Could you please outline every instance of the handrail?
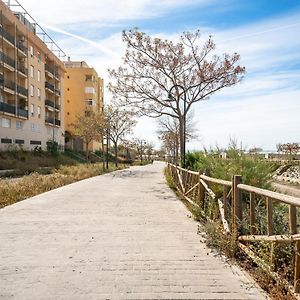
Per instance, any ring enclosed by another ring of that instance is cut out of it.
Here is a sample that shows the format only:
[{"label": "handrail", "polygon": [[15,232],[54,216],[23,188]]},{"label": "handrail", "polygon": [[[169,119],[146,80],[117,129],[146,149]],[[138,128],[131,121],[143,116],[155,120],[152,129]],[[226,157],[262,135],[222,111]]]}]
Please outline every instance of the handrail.
[{"label": "handrail", "polygon": [[[201,214],[210,221],[217,219],[222,222],[224,234],[231,234],[236,241],[237,246],[253,259],[252,252],[247,244],[255,242],[268,242],[274,245],[274,243],[294,243],[296,250],[293,258],[294,266],[294,288],[286,281],[286,286],[290,290],[300,294],[300,234],[297,227],[297,208],[300,208],[300,198],[295,197],[248,185],[242,183],[242,177],[239,175],[234,175],[231,181],[210,177],[172,164],[168,164],[168,170],[174,181],[176,188],[183,198],[193,205],[201,210]],[[282,230],[282,234],[274,233],[273,202],[278,201],[284,205],[288,205],[289,209],[287,219],[289,230]],[[265,205],[260,206],[263,210],[266,216],[265,227],[260,227],[256,214],[257,201],[256,196],[264,197]],[[218,197],[220,190],[215,194],[213,190],[215,184],[223,186],[222,197]],[[243,201],[243,196],[242,192],[246,192],[250,193],[248,201]],[[280,276],[275,272],[271,272],[270,275],[277,280]],[[243,212],[243,209],[247,206],[248,210]],[[275,257],[272,249],[271,256]]]},{"label": "handrail", "polygon": [[271,191],[244,184],[238,184],[237,187],[241,190],[255,193],[255,194],[263,196],[268,197],[274,200],[277,200],[284,203],[295,206],[300,207],[300,198],[295,197],[283,194],[276,192]]}]

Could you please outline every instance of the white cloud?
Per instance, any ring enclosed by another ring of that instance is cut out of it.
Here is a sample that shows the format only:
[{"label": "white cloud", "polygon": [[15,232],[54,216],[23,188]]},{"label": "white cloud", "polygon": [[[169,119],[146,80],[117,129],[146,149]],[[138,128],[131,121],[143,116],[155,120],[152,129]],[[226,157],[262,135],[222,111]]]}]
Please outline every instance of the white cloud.
[{"label": "white cloud", "polygon": [[51,25],[62,25],[75,23],[96,22],[104,24],[102,25],[131,20],[150,18],[163,15],[164,13],[176,8],[196,4],[204,5],[211,4],[213,0],[162,0],[158,1],[148,0],[88,0],[84,1],[80,0],[52,0],[51,3],[44,4],[43,1],[38,2],[35,0],[22,0],[22,4],[38,22],[44,22]]},{"label": "white cloud", "polygon": [[[214,96],[208,101],[201,103],[194,111],[202,141],[189,144],[189,149],[201,148],[203,142],[206,146],[214,145],[216,141],[223,146],[227,144],[230,136],[233,136],[250,146],[260,146],[266,149],[274,149],[277,142],[292,141],[299,139],[300,123],[297,118],[300,110],[299,104],[300,91],[300,71],[296,64],[300,61],[299,14],[294,14],[262,21],[226,30],[218,30],[211,28],[202,28],[204,32],[203,39],[212,34],[217,45],[217,53],[236,52],[240,53],[242,58],[241,63],[246,66],[247,73],[243,82],[233,88],[225,90]],[[110,0],[103,0],[99,1],[89,0],[84,2],[76,0],[53,1],[46,8],[42,1],[37,4],[35,0],[21,0],[23,4],[33,16],[38,16],[37,20],[47,25],[48,30],[52,32],[58,43],[73,60],[85,60],[98,71],[99,75],[108,83],[107,68],[114,68],[120,65],[125,49],[121,39],[121,33],[112,29],[117,23],[139,19],[159,17],[166,13],[183,5],[199,4],[206,5],[212,1],[204,0],[191,0],[187,1],[173,0],[152,1],[148,0],[128,0],[124,1]],[[136,135],[157,141],[155,120],[142,118],[137,126]],[[146,28],[149,33],[176,41],[180,33],[163,31],[156,33]],[[101,38],[101,26],[109,27],[113,33],[105,38]],[[111,96],[106,92],[106,102]],[[88,32],[82,36],[83,28]]]}]

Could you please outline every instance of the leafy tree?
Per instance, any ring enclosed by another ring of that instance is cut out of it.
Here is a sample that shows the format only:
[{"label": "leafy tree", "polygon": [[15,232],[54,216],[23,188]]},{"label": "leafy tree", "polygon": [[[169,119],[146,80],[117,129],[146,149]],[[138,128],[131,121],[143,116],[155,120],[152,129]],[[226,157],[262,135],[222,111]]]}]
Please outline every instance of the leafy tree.
[{"label": "leafy tree", "polygon": [[106,127],[109,129],[109,138],[112,142],[114,146],[115,161],[116,167],[118,164],[118,144],[121,139],[131,132],[132,128],[136,123],[136,122],[133,118],[134,114],[132,112],[112,106],[107,106],[105,110]]},{"label": "leafy tree", "polygon": [[[184,121],[192,106],[196,103],[209,98],[214,93],[226,87],[233,86],[241,80],[241,75],[245,72],[245,68],[238,65],[240,57],[237,53],[230,55],[226,53],[222,56],[214,55],[215,45],[211,37],[201,46],[199,46],[200,30],[193,33],[187,32],[183,33],[178,43],[158,38],[153,38],[135,29],[123,32],[123,40],[127,47],[122,66],[114,70],[110,70],[110,75],[114,81],[108,85],[119,105],[126,105],[135,109],[142,115],[153,117],[159,117],[163,115],[167,115],[178,120],[180,137],[180,152],[184,154]],[[174,92],[170,95],[171,88]]]},{"label": "leafy tree", "polygon": [[86,153],[86,158],[88,161],[89,157],[88,155],[89,149],[89,145],[92,141],[100,139],[103,133],[105,126],[103,115],[101,114],[96,113],[92,111],[90,111],[86,114],[87,113],[77,115],[76,118],[75,123],[71,125],[73,126],[75,131],[75,135],[81,138],[83,141],[85,145]]}]

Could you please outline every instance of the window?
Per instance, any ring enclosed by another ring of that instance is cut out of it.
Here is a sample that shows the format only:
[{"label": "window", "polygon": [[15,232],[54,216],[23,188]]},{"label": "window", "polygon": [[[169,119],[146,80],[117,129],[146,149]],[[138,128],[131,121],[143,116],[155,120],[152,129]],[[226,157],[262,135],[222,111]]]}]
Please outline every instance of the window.
[{"label": "window", "polygon": [[30,68],[30,77],[33,78],[34,76],[34,66],[31,65]]},{"label": "window", "polygon": [[12,143],[12,139],[6,138],[1,138],[1,143],[10,144]]},{"label": "window", "polygon": [[90,99],[86,100],[86,105],[89,105],[94,106],[95,105],[95,101],[93,99]]},{"label": "window", "polygon": [[86,75],[85,77],[85,81],[89,81],[89,82],[93,81],[93,76],[91,75]]},{"label": "window", "polygon": [[38,106],[38,111],[37,109],[38,117],[39,118],[41,118],[41,108],[42,107]]},{"label": "window", "polygon": [[38,63],[40,63],[41,59],[41,53],[38,51],[37,53]]},{"label": "window", "polygon": [[67,87],[67,91],[70,91],[69,87],[68,89]]},{"label": "window", "polygon": [[37,75],[37,80],[40,81],[41,81],[41,74],[40,70],[38,70]]},{"label": "window", "polygon": [[30,85],[30,96],[33,97],[34,95],[34,86],[32,85]]},{"label": "window", "polygon": [[31,104],[30,106],[30,110],[31,116],[34,116],[34,104]]},{"label": "window", "polygon": [[24,140],[20,139],[15,139],[15,144],[21,145],[24,144]]},{"label": "window", "polygon": [[37,95],[40,100],[41,98],[41,90],[39,87],[37,90]]},{"label": "window", "polygon": [[34,55],[34,50],[32,46],[30,46],[30,56],[33,57]]},{"label": "window", "polygon": [[41,145],[41,141],[39,141],[31,140],[30,143],[32,145]]},{"label": "window", "polygon": [[16,129],[22,129],[23,125],[23,122],[18,120],[16,122]]},{"label": "window", "polygon": [[95,94],[95,89],[92,87],[85,87],[85,93],[88,93]]},{"label": "window", "polygon": [[67,111],[67,115],[70,115],[69,111],[68,113]]},{"label": "window", "polygon": [[67,76],[67,79],[70,79],[70,76]]},{"label": "window", "polygon": [[11,126],[11,120],[7,118],[2,118],[2,127],[5,128],[10,128]]}]

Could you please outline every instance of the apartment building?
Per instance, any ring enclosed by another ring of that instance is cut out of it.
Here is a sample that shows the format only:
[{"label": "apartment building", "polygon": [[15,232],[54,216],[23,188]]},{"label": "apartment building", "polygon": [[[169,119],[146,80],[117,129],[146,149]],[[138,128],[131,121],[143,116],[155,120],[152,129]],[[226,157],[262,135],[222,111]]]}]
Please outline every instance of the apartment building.
[{"label": "apartment building", "polygon": [[[54,42],[51,38],[49,43],[45,43],[37,33],[43,29],[35,23],[31,23],[28,18],[29,14],[13,11],[15,6],[9,7],[0,1],[0,80],[0,149],[5,150],[20,147],[24,149],[31,150],[38,146],[45,150],[47,140],[55,140],[63,149],[64,145],[64,124],[63,120],[64,114],[63,90],[64,73],[65,71],[63,63],[47,46],[50,42],[52,48]],[[44,32],[42,32],[47,38],[50,37]]]},{"label": "apartment building", "polygon": [[[64,95],[65,93],[65,127],[67,139],[66,140],[66,147],[78,151],[85,150],[85,146],[81,140],[75,136],[73,124],[75,123],[77,115],[89,113],[91,110],[98,113],[103,111],[103,79],[100,78],[94,68],[88,66],[87,62],[81,61],[71,61],[69,57],[65,64],[64,62],[66,71],[65,76]],[[93,141],[89,146],[89,150],[92,151],[99,150],[102,144],[98,141]]]}]

